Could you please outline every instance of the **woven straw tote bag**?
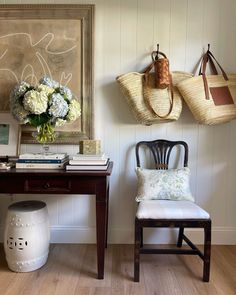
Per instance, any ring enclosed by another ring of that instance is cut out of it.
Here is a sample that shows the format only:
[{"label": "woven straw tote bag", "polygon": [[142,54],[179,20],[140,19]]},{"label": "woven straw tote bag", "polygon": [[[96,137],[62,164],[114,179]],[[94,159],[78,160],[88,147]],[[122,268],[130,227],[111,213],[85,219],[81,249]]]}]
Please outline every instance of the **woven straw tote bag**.
[{"label": "woven straw tote bag", "polygon": [[[124,95],[133,114],[137,121],[138,122],[144,125],[150,125],[157,123],[178,120],[182,110],[182,102],[180,94],[175,85],[179,82],[191,77],[193,75],[185,72],[174,72],[171,74],[169,70],[169,61],[164,53],[159,51],[159,43],[157,46],[157,51],[153,51],[151,55],[152,59],[152,63],[141,73],[135,72],[131,72],[117,77],[117,81],[123,94]],[[153,67],[155,71],[151,73]],[[160,55],[163,58],[159,58]]]},{"label": "woven straw tote bag", "polygon": [[[210,51],[208,45],[208,51],[203,55],[199,75],[190,79],[181,82],[177,84],[179,90],[195,118],[200,124],[214,125],[230,121],[236,118],[236,74],[226,74],[223,69]],[[213,75],[206,75],[206,68],[209,63]],[[219,75],[215,65],[215,62],[219,67],[222,74]]]},{"label": "woven straw tote bag", "polygon": [[[185,72],[172,72],[172,91],[170,88],[162,89],[157,89],[155,86],[156,81],[155,77],[155,73],[150,73],[148,79],[148,84],[145,78],[145,73],[131,72],[117,77],[117,81],[124,96],[125,97],[130,109],[134,116],[137,122],[144,125],[151,125],[157,123],[172,121],[178,120],[182,110],[182,103],[181,96],[176,86],[180,82],[189,78],[192,77],[192,74]],[[173,100],[172,98],[171,91],[173,92]]]}]

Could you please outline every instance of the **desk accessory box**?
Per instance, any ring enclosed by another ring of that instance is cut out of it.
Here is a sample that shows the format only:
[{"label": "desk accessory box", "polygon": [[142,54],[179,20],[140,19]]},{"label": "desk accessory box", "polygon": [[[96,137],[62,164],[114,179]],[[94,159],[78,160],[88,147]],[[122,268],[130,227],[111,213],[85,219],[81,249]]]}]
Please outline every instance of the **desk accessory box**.
[{"label": "desk accessory box", "polygon": [[99,140],[82,140],[80,143],[80,153],[85,154],[94,154],[92,155],[100,154],[101,152],[101,141]]}]

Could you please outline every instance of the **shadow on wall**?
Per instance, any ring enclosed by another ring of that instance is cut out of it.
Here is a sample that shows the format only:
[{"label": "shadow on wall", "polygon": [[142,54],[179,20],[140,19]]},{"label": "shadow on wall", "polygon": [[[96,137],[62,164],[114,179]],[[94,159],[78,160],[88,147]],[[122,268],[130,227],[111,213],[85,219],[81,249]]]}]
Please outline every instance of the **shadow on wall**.
[{"label": "shadow on wall", "polygon": [[[110,115],[106,117],[106,121],[110,122],[113,124],[118,125],[122,124],[129,125],[141,125],[136,120],[133,115],[128,104],[119,87],[118,83],[116,81],[105,84],[103,84],[102,89],[104,101],[107,108],[107,111]],[[188,107],[183,100],[183,107],[182,112],[179,119],[183,123],[187,125],[191,125],[197,123]],[[165,121],[164,123],[160,123],[154,124],[157,126],[160,124],[166,124]],[[167,122],[171,124],[175,122]]]},{"label": "shadow on wall", "polygon": [[104,101],[110,113],[110,117],[112,118],[112,123],[115,124],[122,124],[133,125],[137,124],[130,110],[128,105],[119,88],[118,84],[115,81],[110,83],[105,84],[102,86]]}]

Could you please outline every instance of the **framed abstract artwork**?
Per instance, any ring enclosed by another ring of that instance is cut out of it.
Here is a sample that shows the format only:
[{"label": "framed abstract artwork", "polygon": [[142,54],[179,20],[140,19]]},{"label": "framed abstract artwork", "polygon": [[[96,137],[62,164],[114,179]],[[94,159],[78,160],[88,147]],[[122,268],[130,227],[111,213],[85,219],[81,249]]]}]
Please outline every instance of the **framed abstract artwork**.
[{"label": "framed abstract artwork", "polygon": [[19,152],[20,140],[20,126],[16,120],[14,119],[10,113],[4,113],[0,112],[0,156],[18,156]]},{"label": "framed abstract artwork", "polygon": [[[11,90],[14,86],[21,81],[25,81],[32,85],[36,84],[43,77],[47,76],[70,88],[80,103],[81,107],[81,116],[74,122],[66,125],[57,129],[57,138],[55,143],[72,144],[77,144],[83,139],[93,139],[93,63],[94,31],[94,5],[0,5],[0,112],[9,112],[9,98]],[[36,143],[33,135],[33,127],[23,125],[21,129],[21,143]]]}]

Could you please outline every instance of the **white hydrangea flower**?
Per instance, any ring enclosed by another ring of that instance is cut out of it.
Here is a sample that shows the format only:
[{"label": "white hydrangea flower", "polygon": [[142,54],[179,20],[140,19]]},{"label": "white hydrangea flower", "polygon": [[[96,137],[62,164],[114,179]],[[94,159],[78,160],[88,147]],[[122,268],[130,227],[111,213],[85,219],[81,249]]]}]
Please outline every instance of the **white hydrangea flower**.
[{"label": "white hydrangea flower", "polygon": [[58,117],[55,121],[55,127],[59,127],[63,126],[68,122],[66,120],[59,118]]},{"label": "white hydrangea flower", "polygon": [[67,103],[61,94],[57,93],[53,93],[51,97],[50,104],[51,105],[48,111],[51,116],[58,118],[58,117],[62,118],[65,117],[68,111],[68,105]]},{"label": "white hydrangea flower", "polygon": [[26,110],[32,113],[33,114],[41,114],[47,111],[48,99],[47,95],[43,92],[39,92],[34,90],[29,90],[24,96],[23,102],[25,110]]},{"label": "white hydrangea flower", "polygon": [[36,91],[41,92],[43,92],[48,96],[55,92],[56,91],[52,88],[48,86],[43,84],[39,84],[39,85],[36,90]]},{"label": "white hydrangea flower", "polygon": [[76,120],[81,114],[81,109],[80,104],[77,100],[73,99],[72,99],[69,105],[68,115],[67,113],[66,119],[71,122]]}]

